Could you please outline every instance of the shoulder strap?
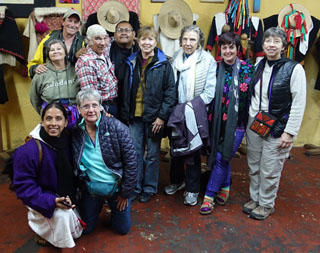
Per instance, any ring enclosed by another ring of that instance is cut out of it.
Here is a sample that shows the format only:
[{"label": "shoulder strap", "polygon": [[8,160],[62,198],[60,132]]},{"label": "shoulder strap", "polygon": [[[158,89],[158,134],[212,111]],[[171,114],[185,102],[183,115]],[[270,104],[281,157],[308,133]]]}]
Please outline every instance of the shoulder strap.
[{"label": "shoulder strap", "polygon": [[40,141],[38,139],[34,139],[38,147],[39,153],[39,168],[41,166],[42,160],[43,155],[42,148]]}]

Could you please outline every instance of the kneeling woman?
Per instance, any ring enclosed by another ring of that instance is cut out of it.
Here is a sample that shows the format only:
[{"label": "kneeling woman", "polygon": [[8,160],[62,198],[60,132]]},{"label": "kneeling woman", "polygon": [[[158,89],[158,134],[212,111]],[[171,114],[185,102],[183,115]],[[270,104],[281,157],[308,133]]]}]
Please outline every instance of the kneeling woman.
[{"label": "kneeling woman", "polygon": [[218,44],[221,48],[222,62],[219,64],[217,72],[217,80],[215,96],[213,103],[213,119],[211,125],[211,137],[210,141],[212,148],[208,161],[209,168],[212,168],[204,199],[200,211],[201,214],[209,214],[213,211],[214,205],[214,199],[219,205],[224,205],[229,197],[230,183],[230,175],[231,171],[229,163],[240,144],[243,138],[248,118],[248,83],[250,82],[253,69],[251,65],[237,58],[237,54],[240,47],[240,37],[230,32],[222,34],[219,39]]},{"label": "kneeling woman", "polygon": [[21,199],[28,209],[28,221],[31,228],[36,234],[35,239],[39,244],[44,245],[49,243],[56,247],[63,248],[70,248],[75,246],[74,239],[80,237],[82,231],[82,227],[78,218],[74,210],[75,205],[72,204],[75,200],[76,191],[72,169],[70,162],[69,138],[65,130],[68,123],[66,111],[62,105],[57,103],[53,103],[46,106],[43,110],[41,119],[42,121],[31,133],[32,139],[22,146],[18,148],[14,154],[13,161],[14,171],[13,186],[18,198]]}]

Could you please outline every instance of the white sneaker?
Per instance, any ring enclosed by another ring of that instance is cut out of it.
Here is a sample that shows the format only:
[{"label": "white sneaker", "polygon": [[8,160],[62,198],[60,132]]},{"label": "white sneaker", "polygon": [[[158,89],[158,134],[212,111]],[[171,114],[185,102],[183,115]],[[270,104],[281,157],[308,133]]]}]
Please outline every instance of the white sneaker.
[{"label": "white sneaker", "polygon": [[185,192],[184,195],[185,196],[184,203],[186,205],[195,206],[197,204],[197,200],[199,193]]},{"label": "white sneaker", "polygon": [[182,184],[171,184],[166,186],[164,191],[166,191],[164,192],[168,195],[172,195],[176,193],[176,192],[185,188],[185,182],[180,183]]}]

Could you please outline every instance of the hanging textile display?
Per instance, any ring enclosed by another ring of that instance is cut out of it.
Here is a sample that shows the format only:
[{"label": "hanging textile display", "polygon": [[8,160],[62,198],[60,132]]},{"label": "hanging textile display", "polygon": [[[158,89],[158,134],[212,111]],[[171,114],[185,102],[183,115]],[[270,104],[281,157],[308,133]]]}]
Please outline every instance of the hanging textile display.
[{"label": "hanging textile display", "polygon": [[8,100],[4,78],[4,74],[2,70],[2,64],[8,64],[15,67],[15,61],[13,64],[9,64],[7,56],[13,57],[24,65],[26,64],[22,42],[18,28],[14,17],[10,10],[4,7],[1,7],[0,14],[0,56],[0,104],[4,104]]},{"label": "hanging textile display", "polygon": [[[96,13],[98,9],[106,0],[82,0],[82,18],[83,20],[87,20],[88,16],[93,13]],[[140,6],[140,0],[117,0],[120,2],[124,3],[128,10],[137,13],[139,16]]]},{"label": "hanging textile display", "polygon": [[286,53],[287,57],[296,61],[303,65],[304,64],[304,60],[316,39],[318,31],[320,27],[320,21],[316,18],[310,15],[310,14],[306,8],[299,4],[289,4],[282,9],[278,15],[273,15],[264,19],[263,20],[265,30],[271,27],[276,27],[278,26],[285,30],[288,35],[288,49]]},{"label": "hanging textile display", "polygon": [[300,4],[289,4],[282,9],[278,17],[278,23],[283,30],[287,33],[288,46],[287,53],[287,58],[291,59],[295,59],[295,53],[297,45],[300,40],[301,44],[307,44],[307,37],[311,28],[312,21],[310,13]]},{"label": "hanging textile display", "polygon": [[[225,12],[215,14],[212,23],[206,47],[207,50],[212,51],[215,44],[218,40],[218,37],[224,32],[231,31],[241,36],[241,46],[238,57],[244,60],[252,57],[251,46],[255,53],[256,57],[263,56],[262,42],[263,32],[262,24],[261,20],[257,17],[252,16],[250,17],[249,13],[248,0],[230,0]],[[217,44],[216,59],[217,61],[221,61],[220,50],[219,46]]]},{"label": "hanging textile display", "polygon": [[[4,5],[13,13],[15,18],[27,18],[36,6],[37,7],[54,7],[56,3],[55,4],[55,0],[31,0],[33,1],[27,0],[17,0],[11,1],[5,0],[1,0],[0,2],[0,6]],[[7,3],[10,2],[10,4]]]}]

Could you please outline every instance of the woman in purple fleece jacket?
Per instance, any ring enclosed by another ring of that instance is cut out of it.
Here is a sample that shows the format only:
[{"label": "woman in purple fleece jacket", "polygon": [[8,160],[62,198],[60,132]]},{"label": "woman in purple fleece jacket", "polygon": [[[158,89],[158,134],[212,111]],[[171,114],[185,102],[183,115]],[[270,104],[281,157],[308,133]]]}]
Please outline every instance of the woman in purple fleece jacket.
[{"label": "woman in purple fleece jacket", "polygon": [[[74,209],[76,191],[72,168],[69,157],[69,137],[65,130],[68,122],[66,112],[61,104],[53,103],[46,106],[43,111],[41,125],[39,124],[31,133],[32,139],[17,149],[13,156],[14,176],[13,181],[14,189],[18,197],[28,207],[28,222],[33,231],[36,233],[35,239],[39,244],[44,245],[49,243],[56,247],[63,248],[70,248],[75,246],[73,238],[79,238],[82,232],[82,227]],[[40,143],[42,152],[39,151],[38,143]]]}]

